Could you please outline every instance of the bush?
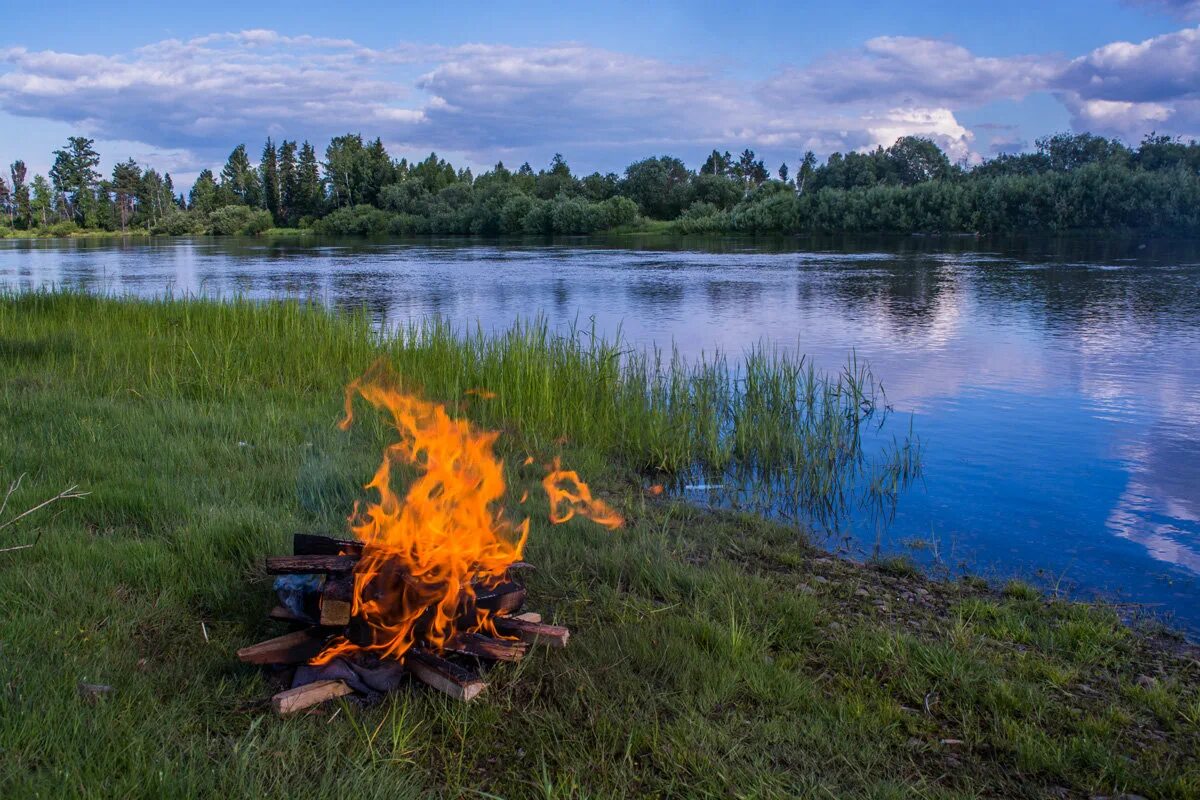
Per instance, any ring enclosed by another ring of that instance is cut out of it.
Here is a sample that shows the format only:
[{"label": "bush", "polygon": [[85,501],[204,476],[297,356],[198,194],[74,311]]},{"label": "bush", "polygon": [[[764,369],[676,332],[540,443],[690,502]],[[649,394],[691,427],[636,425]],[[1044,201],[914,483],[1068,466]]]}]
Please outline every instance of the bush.
[{"label": "bush", "polygon": [[78,231],[79,229],[75,222],[69,220],[65,220],[49,226],[43,229],[44,232],[54,237],[62,238],[67,237]]},{"label": "bush", "polygon": [[340,208],[314,224],[314,228],[318,233],[330,235],[383,235],[389,233],[392,216],[386,212],[369,205],[356,205],[356,206]]},{"label": "bush", "polygon": [[729,229],[731,223],[728,214],[722,211],[712,203],[704,201],[697,201],[686,210],[675,223],[674,228],[678,233],[712,233],[725,231]]},{"label": "bush", "polygon": [[563,234],[588,234],[601,227],[603,222],[599,206],[579,197],[568,197],[560,196],[553,201],[551,212],[551,222],[554,233]]},{"label": "bush", "polygon": [[272,227],[273,221],[270,214],[262,209],[255,209],[242,205],[227,205],[212,212],[209,216],[209,224],[214,234],[221,235],[256,235]]},{"label": "bush", "polygon": [[603,223],[602,227],[611,228],[631,224],[636,220],[638,213],[637,204],[629,198],[621,196],[616,196],[608,199],[601,203],[601,208]]},{"label": "bush", "polygon": [[197,212],[183,211],[176,211],[164,215],[151,229],[151,233],[157,235],[183,236],[203,234],[207,228],[203,215]]}]

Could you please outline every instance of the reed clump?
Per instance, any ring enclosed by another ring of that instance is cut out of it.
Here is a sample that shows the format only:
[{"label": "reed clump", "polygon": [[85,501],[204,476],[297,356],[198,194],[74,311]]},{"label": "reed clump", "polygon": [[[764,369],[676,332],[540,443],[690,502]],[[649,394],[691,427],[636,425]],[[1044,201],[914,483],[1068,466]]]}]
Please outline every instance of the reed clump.
[{"label": "reed clump", "polygon": [[[716,475],[733,487],[769,485],[798,505],[827,517],[845,504],[852,487],[888,488],[892,495],[919,471],[919,448],[910,437],[902,443],[875,442],[877,454],[864,447],[865,437],[883,421],[880,386],[868,367],[852,357],[839,372],[823,373],[802,355],[760,344],[733,361],[723,352],[689,362],[676,351],[630,349],[620,336],[604,337],[593,328],[557,332],[542,318],[516,322],[508,330],[463,332],[438,319],[394,327],[378,322],[365,310],[330,311],[310,302],[184,299],[110,299],[69,292],[41,292],[5,297],[0,312],[9,316],[5,348],[43,348],[45,364],[114,391],[199,399],[228,399],[274,386],[303,386],[307,392],[333,394],[373,361],[386,357],[407,387],[437,401],[453,404],[481,424],[501,429],[530,451],[564,441],[618,460],[639,473],[660,473],[679,484],[698,475]],[[124,357],[118,364],[87,357],[90,341],[100,335]]]}]

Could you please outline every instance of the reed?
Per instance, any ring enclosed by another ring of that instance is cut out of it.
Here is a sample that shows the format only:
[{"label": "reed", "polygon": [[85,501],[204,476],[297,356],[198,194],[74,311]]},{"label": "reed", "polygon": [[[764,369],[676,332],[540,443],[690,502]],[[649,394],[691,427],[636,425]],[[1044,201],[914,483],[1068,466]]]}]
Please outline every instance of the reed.
[{"label": "reed", "polygon": [[[688,362],[676,350],[631,351],[619,336],[605,338],[592,327],[557,333],[541,318],[518,322],[506,331],[458,331],[439,319],[395,327],[378,324],[363,310],[332,312],[312,303],[166,298],[154,300],[101,298],[70,292],[41,292],[2,298],[8,346],[41,349],[47,365],[110,391],[135,391],[142,395],[228,400],[274,386],[302,386],[306,392],[331,396],[378,358],[386,358],[407,387],[460,410],[481,424],[506,431],[514,448],[538,451],[564,441],[617,460],[640,474],[659,474],[676,488],[703,475],[715,476],[733,492],[758,491],[764,486],[808,517],[832,525],[856,494],[885,505],[919,472],[919,447],[911,436],[903,442],[875,442],[877,453],[864,448],[865,434],[883,422],[881,391],[869,368],[853,356],[838,373],[824,374],[802,355],[760,344],[735,360],[722,353]],[[89,353],[103,340],[104,351],[122,353],[119,361]]]}]

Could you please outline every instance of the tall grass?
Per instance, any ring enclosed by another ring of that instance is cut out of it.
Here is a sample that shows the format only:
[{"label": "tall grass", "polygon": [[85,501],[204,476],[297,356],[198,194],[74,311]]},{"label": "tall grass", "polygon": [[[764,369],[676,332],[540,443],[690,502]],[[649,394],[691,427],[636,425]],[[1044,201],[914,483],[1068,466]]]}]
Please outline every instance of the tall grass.
[{"label": "tall grass", "polygon": [[[1019,595],[992,596],[966,584],[932,584],[820,556],[793,530],[750,515],[710,513],[689,503],[650,499],[618,459],[646,467],[746,461],[782,465],[792,456],[846,463],[860,446],[868,464],[878,416],[861,421],[872,395],[864,378],[805,379],[812,367],[763,350],[742,363],[679,366],[674,354],[632,354],[584,335],[559,337],[534,323],[498,336],[453,337],[442,327],[380,332],[363,313],[337,314],[293,303],[130,301],[47,293],[0,298],[0,487],[27,473],[8,509],[26,509],[76,482],[89,496],[0,530],[0,547],[37,543],[0,559],[0,797],[352,797],[366,800],[417,797],[1047,797],[1053,793],[1195,797],[1200,789],[1200,667],[1183,655],[1167,662],[1109,612]],[[371,708],[337,707],[320,716],[277,720],[261,704],[279,685],[233,656],[237,648],[281,632],[262,615],[274,600],[262,555],[285,551],[295,530],[336,531],[394,433],[368,413],[349,432],[336,431],[343,385],[384,355],[407,382],[501,429],[511,497],[532,492],[519,513],[530,521],[530,607],[577,632],[569,646],[488,670],[489,691],[467,707],[416,687]],[[627,527],[612,533],[579,520],[552,527],[538,463],[523,467],[522,446],[541,460],[560,453],[627,517]],[[101,698],[80,697],[79,682],[112,685]],[[763,417],[784,413],[797,444]],[[904,602],[900,591],[927,592],[927,602]],[[490,388],[493,401],[462,393],[468,388]]]},{"label": "tall grass", "polygon": [[[0,348],[39,350],[53,369],[64,368],[89,382],[107,383],[109,391],[180,397],[231,399],[250,389],[299,385],[314,393],[332,393],[378,358],[385,357],[408,387],[436,400],[453,404],[481,424],[505,430],[519,445],[535,451],[564,440],[680,486],[698,475],[714,475],[738,493],[770,491],[770,505],[784,501],[825,524],[836,520],[856,490],[864,497],[891,498],[919,471],[919,450],[911,440],[883,445],[875,455],[864,449],[864,433],[882,420],[879,385],[868,368],[853,357],[841,371],[826,375],[802,356],[761,345],[733,360],[722,353],[688,362],[677,352],[630,350],[619,337],[606,338],[593,329],[554,332],[543,318],[519,322],[499,334],[477,329],[464,335],[438,319],[382,330],[362,311],[334,312],[297,301],[113,300],[66,292],[45,292],[3,297],[0,313],[10,316]],[[94,336],[119,340],[125,363],[99,363],[87,354]]]}]

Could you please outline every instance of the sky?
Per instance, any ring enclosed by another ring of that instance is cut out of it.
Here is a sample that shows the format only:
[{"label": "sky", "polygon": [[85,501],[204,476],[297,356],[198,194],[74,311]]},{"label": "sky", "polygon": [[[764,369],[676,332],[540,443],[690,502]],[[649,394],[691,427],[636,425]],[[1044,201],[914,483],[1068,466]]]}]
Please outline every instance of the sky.
[{"label": "sky", "polygon": [[932,137],[956,160],[972,161],[1031,148],[1036,137],[1060,131],[1087,131],[1135,143],[1150,132],[1200,139],[1200,0],[1080,0],[984,2],[659,2],[321,3],[298,0],[288,3],[8,4],[0,37],[0,162],[24,159],[33,173],[45,171],[68,135],[94,137],[105,169],[128,157],[171,173],[184,189],[203,167],[218,169],[234,146],[244,142],[255,159],[266,138],[311,140],[321,152],[330,137],[350,132],[381,138],[395,157],[421,158],[432,151],[477,171],[502,160],[512,168],[527,160],[537,169],[561,152],[576,173],[620,171],[634,159],[666,153],[697,167],[710,150],[754,149],[773,169],[783,161],[794,167],[807,149],[820,155],[889,145],[903,134]]}]

